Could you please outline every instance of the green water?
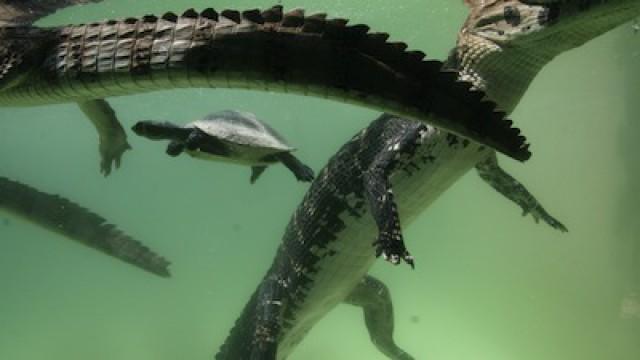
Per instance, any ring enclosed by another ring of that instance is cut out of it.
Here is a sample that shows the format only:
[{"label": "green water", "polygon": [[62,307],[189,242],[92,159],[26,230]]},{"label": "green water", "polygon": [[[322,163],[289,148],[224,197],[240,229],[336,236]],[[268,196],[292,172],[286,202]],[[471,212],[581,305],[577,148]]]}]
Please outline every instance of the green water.
[{"label": "green water", "polygon": [[[416,270],[378,262],[371,271],[389,286],[395,303],[397,343],[418,359],[445,360],[640,360],[640,161],[637,156],[637,137],[640,132],[640,39],[628,24],[554,60],[539,75],[512,116],[533,144],[534,157],[524,165],[502,158],[503,167],[526,184],[548,210],[566,224],[571,232],[562,234],[522,216],[516,206],[496,194],[471,171],[405,230],[406,241],[417,261]],[[211,359],[272,259],[289,217],[307,188],[279,165],[268,169],[258,183],[250,187],[248,168],[166,157],[163,144],[149,142],[128,132],[133,151],[126,152],[122,167],[106,179],[99,174],[96,132],[74,104],[27,108],[0,108],[0,175],[26,182],[44,191],[61,194],[96,211],[171,260],[172,279],[158,278],[0,212],[0,360],[146,360]],[[252,111],[268,122],[299,148],[298,156],[318,171],[339,146],[378,114],[372,111],[318,99],[254,92],[222,90],[174,90],[109,100],[127,130],[138,119],[165,119],[183,123],[215,110],[230,108]],[[459,0],[405,0],[400,4],[383,0],[338,1],[281,1],[286,7],[299,6],[363,22],[437,58],[445,57],[467,12]],[[383,359],[368,339],[359,309],[340,305],[318,324],[290,358],[294,360],[347,359]],[[72,23],[194,7],[243,8],[272,6],[273,1],[108,0],[101,4],[68,10],[43,20],[42,24]]]}]

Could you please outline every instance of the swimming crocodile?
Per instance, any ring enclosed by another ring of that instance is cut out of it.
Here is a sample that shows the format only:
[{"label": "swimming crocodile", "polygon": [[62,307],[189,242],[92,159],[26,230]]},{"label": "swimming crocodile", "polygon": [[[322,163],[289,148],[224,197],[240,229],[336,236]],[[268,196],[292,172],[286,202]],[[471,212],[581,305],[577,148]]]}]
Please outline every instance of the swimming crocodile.
[{"label": "swimming crocodile", "polygon": [[[336,305],[346,303],[362,307],[370,337],[379,350],[391,359],[408,360],[414,358],[396,345],[393,339],[393,309],[390,296],[383,283],[366,274],[378,254],[395,264],[404,261],[413,266],[414,259],[404,244],[400,223],[407,224],[462,175],[475,166],[483,180],[538,219],[542,219],[554,228],[565,231],[565,227],[548,213],[523,186],[500,168],[495,152],[480,145],[444,131],[406,119],[384,114],[342,147],[319,174],[291,218],[273,263],[247,303],[215,358],[219,360],[266,360],[285,359],[318,321]],[[578,0],[548,1],[468,0],[472,11],[445,66],[461,71],[461,77],[471,80],[476,88],[483,89],[507,112],[512,111],[539,70],[558,54],[577,46],[638,15],[640,11],[640,1],[590,1]],[[375,240],[375,254],[371,248],[371,240]],[[512,72],[506,75],[501,64]]]},{"label": "swimming crocodile", "polygon": [[[3,45],[0,49],[0,106],[31,106],[50,103],[79,102],[91,110],[97,100],[103,107],[96,112],[108,120],[98,122],[111,133],[100,137],[108,144],[111,138],[119,138],[120,150],[111,158],[103,158],[103,171],[107,172],[112,160],[118,159],[127,146],[121,135],[123,131],[102,98],[183,87],[213,87],[238,88],[317,96],[339,101],[353,103],[430,123],[479,142],[519,160],[526,160],[530,155],[525,139],[502,112],[495,111],[495,104],[485,99],[481,91],[470,91],[471,84],[457,80],[457,72],[442,70],[442,62],[426,59],[421,51],[406,51],[407,44],[388,41],[388,34],[370,32],[367,25],[347,25],[346,19],[329,19],[323,14],[305,16],[304,11],[297,9],[284,13],[279,5],[263,11],[253,10],[242,11],[207,9],[199,13],[191,9],[178,16],[170,12],[160,17],[151,15],[82,25],[48,28],[20,25],[1,27],[0,34]],[[84,111],[92,118],[91,111]]]},{"label": "swimming crocodile", "polygon": [[0,209],[25,219],[39,226],[52,231],[154,274],[163,277],[169,277],[169,261],[157,254],[141,243],[119,230],[102,217],[65,198],[58,195],[45,193],[30,186],[4,177],[0,177]]},{"label": "swimming crocodile", "polygon": [[[414,260],[404,243],[400,223],[408,224],[466,171],[491,153],[490,149],[469,141],[458,141],[457,137],[418,122],[384,114],[355,136],[339,150],[319,174],[290,220],[272,265],[246,306],[216,358],[220,360],[269,359],[285,359],[317,321],[336,305],[345,302],[363,307],[368,328],[374,344],[386,355],[393,359],[414,359],[395,344],[392,337],[393,315],[389,294],[382,282],[366,274],[378,255],[395,264],[404,261],[413,266]],[[515,195],[512,199],[525,210],[543,219],[555,228],[566,232],[565,226],[548,214],[528,191],[494,162],[491,166],[482,164],[482,178],[501,190]]]}]

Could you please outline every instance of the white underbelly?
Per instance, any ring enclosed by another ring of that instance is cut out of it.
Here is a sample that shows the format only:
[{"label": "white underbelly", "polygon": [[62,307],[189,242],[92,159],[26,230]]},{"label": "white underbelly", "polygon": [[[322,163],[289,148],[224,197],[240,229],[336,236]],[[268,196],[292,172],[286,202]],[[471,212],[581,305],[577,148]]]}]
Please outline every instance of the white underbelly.
[{"label": "white underbelly", "polygon": [[[337,240],[331,242],[329,248],[336,251],[336,255],[323,257],[316,265],[320,271],[314,275],[314,281],[304,301],[297,310],[294,324],[281,339],[278,350],[278,359],[285,359],[288,355],[318,321],[337,305],[344,301],[356,285],[369,270],[375,260],[373,242],[377,235],[377,227],[367,207],[365,213],[359,219],[344,213],[341,217],[345,224],[345,229],[337,234]],[[415,218],[457,180],[491,152],[486,149],[479,152],[479,145],[472,143],[466,149],[450,150],[444,141],[439,141],[439,147],[432,148],[430,153],[438,155],[432,163],[422,167],[409,176],[403,171],[397,171],[390,177],[403,228],[406,229]],[[412,239],[405,239],[410,251]]]}]

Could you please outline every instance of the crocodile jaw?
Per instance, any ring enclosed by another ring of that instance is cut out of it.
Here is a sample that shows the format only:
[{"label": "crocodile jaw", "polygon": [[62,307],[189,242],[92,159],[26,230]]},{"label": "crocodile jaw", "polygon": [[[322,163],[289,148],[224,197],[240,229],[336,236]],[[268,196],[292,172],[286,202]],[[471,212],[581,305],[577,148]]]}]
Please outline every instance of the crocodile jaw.
[{"label": "crocodile jaw", "polygon": [[489,98],[497,102],[506,113],[512,112],[533,79],[543,66],[559,54],[582,45],[586,42],[640,15],[640,2],[636,0],[609,0],[595,1],[589,5],[584,5],[585,1],[573,0],[465,0],[471,8],[471,12],[459,33],[457,45],[449,61],[456,68],[461,71],[461,79],[473,82],[477,88],[486,92]]}]

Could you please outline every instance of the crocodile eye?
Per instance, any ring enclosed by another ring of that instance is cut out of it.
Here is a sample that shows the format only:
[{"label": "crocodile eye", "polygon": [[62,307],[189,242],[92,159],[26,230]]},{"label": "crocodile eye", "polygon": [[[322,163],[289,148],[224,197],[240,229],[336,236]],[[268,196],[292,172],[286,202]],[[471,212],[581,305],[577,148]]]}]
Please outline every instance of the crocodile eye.
[{"label": "crocodile eye", "polygon": [[504,18],[507,24],[514,26],[515,26],[519,25],[521,21],[521,17],[519,12],[518,9],[512,6],[506,6],[504,9]]}]

